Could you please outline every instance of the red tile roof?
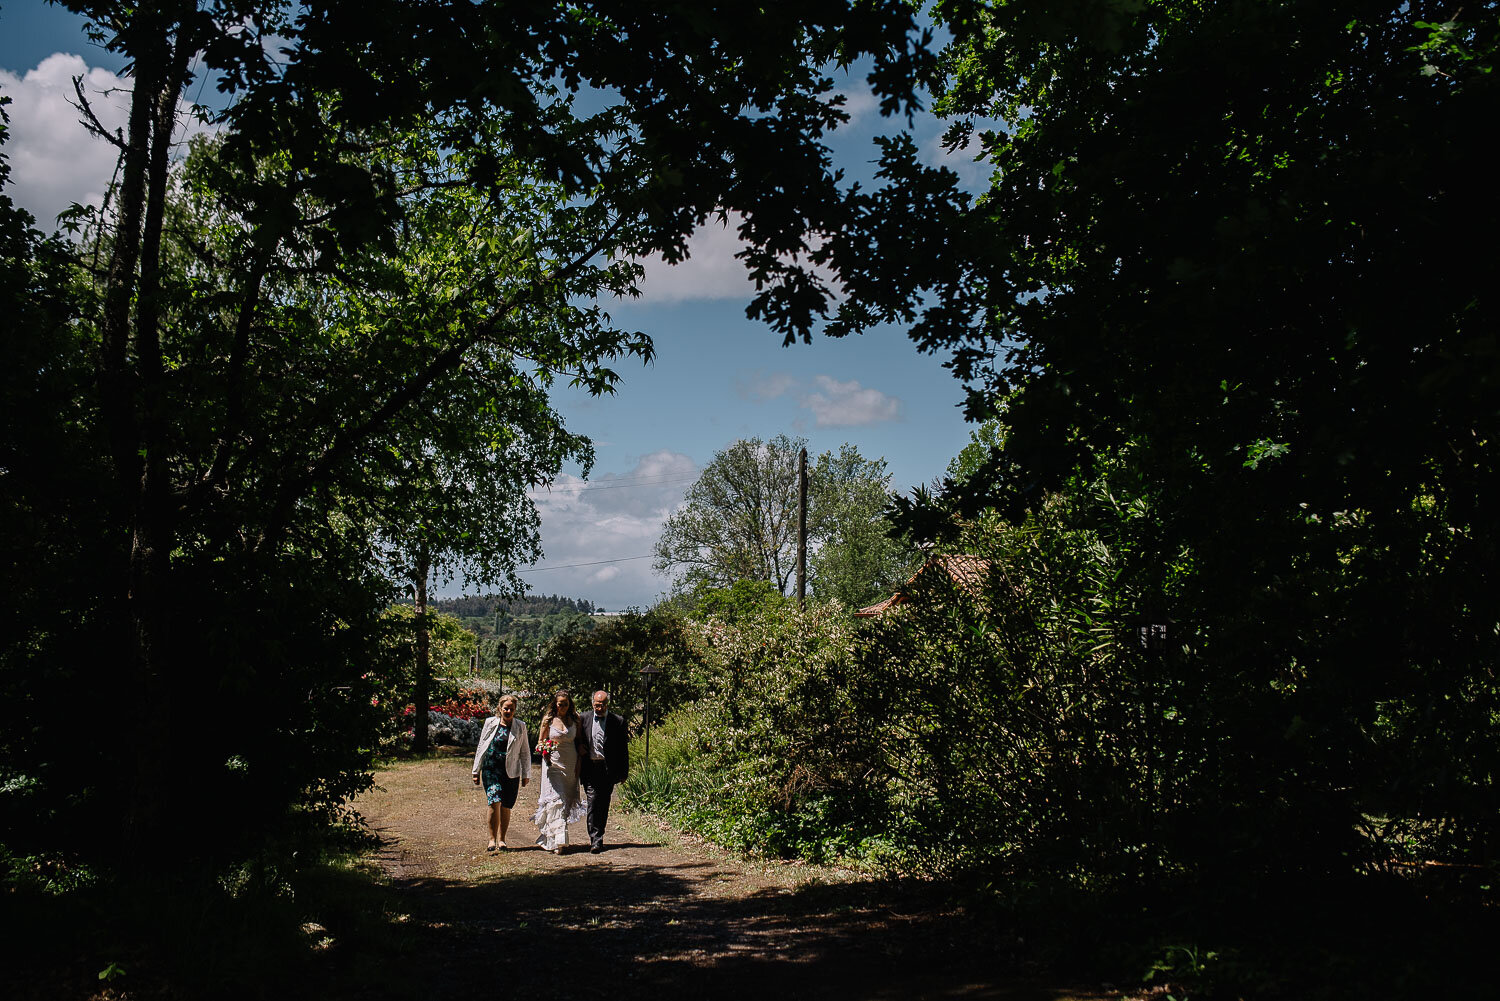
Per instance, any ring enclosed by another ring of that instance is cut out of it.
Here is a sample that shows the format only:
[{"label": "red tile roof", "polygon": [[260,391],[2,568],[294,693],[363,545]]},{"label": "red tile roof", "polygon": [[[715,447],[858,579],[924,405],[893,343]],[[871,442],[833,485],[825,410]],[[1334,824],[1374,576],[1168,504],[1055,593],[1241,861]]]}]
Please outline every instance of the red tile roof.
[{"label": "red tile roof", "polygon": [[985,558],[963,554],[932,556],[915,572],[910,576],[903,587],[884,601],[856,610],[853,614],[857,617],[873,617],[881,614],[890,608],[910,600],[906,592],[919,577],[936,567],[942,569],[953,582],[972,596],[978,595],[992,562]]}]

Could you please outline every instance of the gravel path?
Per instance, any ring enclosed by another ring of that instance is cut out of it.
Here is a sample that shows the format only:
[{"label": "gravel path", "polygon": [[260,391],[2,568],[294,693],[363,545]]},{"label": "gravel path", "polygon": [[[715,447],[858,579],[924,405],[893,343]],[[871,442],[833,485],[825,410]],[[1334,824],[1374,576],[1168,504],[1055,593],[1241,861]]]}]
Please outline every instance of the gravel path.
[{"label": "gravel path", "polygon": [[[600,990],[612,999],[659,998],[1002,998],[1011,1001],[1099,1001],[1116,995],[1053,983],[1027,973],[1024,943],[961,912],[939,910],[916,889],[869,881],[850,873],[798,864],[753,863],[735,859],[651,819],[624,811],[616,800],[603,854],[590,855],[582,822],[568,832],[581,846],[556,857],[535,847],[536,772],[514,810],[508,852],[487,854],[483,794],[470,782],[468,754],[403,763],[376,776],[379,787],[356,804],[384,844],[372,860],[391,882],[391,896],[383,905],[402,955],[378,972],[350,970],[345,984],[351,997],[417,997],[536,991],[538,996],[570,992],[600,977]],[[344,997],[336,980],[326,993]]]}]

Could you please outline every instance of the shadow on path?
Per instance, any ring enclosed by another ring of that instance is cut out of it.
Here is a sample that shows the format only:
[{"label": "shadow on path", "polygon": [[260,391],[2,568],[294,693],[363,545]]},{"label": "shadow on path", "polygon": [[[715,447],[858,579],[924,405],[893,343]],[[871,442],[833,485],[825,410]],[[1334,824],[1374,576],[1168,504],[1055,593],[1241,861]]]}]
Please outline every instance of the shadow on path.
[{"label": "shadow on path", "polygon": [[471,881],[426,876],[400,880],[388,889],[378,941],[345,943],[329,950],[328,981],[319,993],[331,998],[406,998],[455,989],[463,994],[523,991],[547,995],[596,983],[608,998],[986,998],[1033,1001],[1103,997],[1091,991],[1064,991],[1025,976],[1014,937],[961,913],[939,913],[910,890],[883,883],[816,884],[797,888],[764,887],[745,894],[732,868],[710,859],[679,856],[672,863],[630,861],[633,844],[614,845],[612,865],[580,852],[590,863],[542,872],[518,869]]},{"label": "shadow on path", "polygon": [[524,787],[512,815],[508,852],[484,853],[483,798],[474,792],[466,757],[401,764],[380,774],[380,786],[358,804],[383,846],[371,857],[390,882],[351,872],[333,896],[346,902],[341,912],[320,919],[327,933],[310,993],[333,1000],[526,994],[537,1000],[584,991],[621,1001],[682,999],[913,998],[990,998],[1011,1001],[1087,1001],[1112,995],[1062,989],[1035,976],[1013,931],[950,909],[919,886],[847,880],[815,867],[749,865],[651,833],[652,820],[615,811],[606,832],[606,851],[590,855],[581,822],[569,829],[570,849],[560,857],[536,849],[533,815],[539,780]]}]

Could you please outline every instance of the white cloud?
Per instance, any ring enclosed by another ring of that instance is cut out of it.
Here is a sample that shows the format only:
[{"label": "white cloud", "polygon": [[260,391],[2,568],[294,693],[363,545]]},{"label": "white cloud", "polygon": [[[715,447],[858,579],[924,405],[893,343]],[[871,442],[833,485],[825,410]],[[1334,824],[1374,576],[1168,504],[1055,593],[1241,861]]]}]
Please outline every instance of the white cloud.
[{"label": "white cloud", "polygon": [[814,380],[818,389],[802,397],[802,405],[812,411],[817,427],[849,427],[866,426],[898,419],[901,414],[901,401],[876,389],[864,387],[855,380],[843,382],[826,375],[817,375]]},{"label": "white cloud", "polygon": [[50,228],[57,214],[74,201],[99,205],[115,168],[117,150],[110,144],[90,135],[81,123],[71,79],[80,75],[94,113],[109,130],[125,127],[131,83],[104,69],[90,69],[80,56],[55,52],[21,77],[0,69],[0,89],[13,99],[7,110],[10,116],[10,137],[5,146],[12,168],[9,192],[17,203],[33,213],[42,228]]},{"label": "white cloud", "polygon": [[760,401],[779,398],[797,387],[798,381],[792,374],[783,372],[766,373],[763,369],[741,375],[736,381],[737,391],[741,398]]},{"label": "white cloud", "polygon": [[711,220],[688,237],[688,260],[671,266],[659,254],[643,259],[645,273],[640,302],[654,304],[672,303],[691,300],[736,299],[747,301],[755,295],[754,283],[748,276],[743,263],[734,256],[744,247],[736,233],[743,217],[732,213],[726,224]]},{"label": "white cloud", "polygon": [[[93,135],[82,124],[72,80],[79,75],[95,116],[111,132],[126,127],[132,82],[107,70],[89,67],[81,56],[59,52],[52,54],[22,76],[0,69],[0,91],[13,98],[7,109],[10,119],[10,137],[4,148],[13,169],[7,191],[16,202],[37,217],[39,228],[51,229],[57,214],[74,202],[99,205],[116,167],[117,151],[113,145]],[[201,131],[201,126],[187,114],[188,104],[182,103],[180,121],[189,132]]]},{"label": "white cloud", "polygon": [[[696,300],[737,300],[748,303],[758,292],[743,262],[734,256],[746,247],[738,235],[738,229],[745,219],[740,213],[730,212],[726,222],[711,220],[694,231],[687,241],[688,258],[679,264],[669,265],[658,253],[640,260],[646,272],[641,285],[641,296],[635,303],[657,305]],[[831,271],[826,266],[816,266],[811,269],[837,301],[838,288]],[[784,262],[799,262],[806,268],[807,260],[784,253],[780,259]],[[814,249],[822,245],[822,238],[812,233],[807,242]]]},{"label": "white cloud", "polygon": [[845,98],[843,109],[850,119],[839,128],[852,128],[858,126],[861,121],[879,110],[879,100],[867,87],[851,87],[838,90],[834,93]]},{"label": "white cloud", "polygon": [[[900,399],[873,388],[862,386],[857,380],[841,381],[827,374],[814,376],[810,384],[789,373],[755,370],[741,375],[736,380],[736,391],[742,399],[761,402],[792,395],[800,406],[811,413],[816,427],[860,427],[901,419],[902,405]],[[793,428],[800,433],[806,430],[806,420],[796,419]]]},{"label": "white cloud", "polygon": [[653,571],[650,555],[666,518],[679,504],[700,470],[689,456],[664,450],[642,456],[632,469],[621,473],[603,473],[587,481],[571,476],[560,476],[550,490],[534,491],[532,495],[541,517],[545,556],[538,566],[563,569],[522,572],[530,590],[585,598],[613,611],[628,605],[647,606],[671,584]]}]

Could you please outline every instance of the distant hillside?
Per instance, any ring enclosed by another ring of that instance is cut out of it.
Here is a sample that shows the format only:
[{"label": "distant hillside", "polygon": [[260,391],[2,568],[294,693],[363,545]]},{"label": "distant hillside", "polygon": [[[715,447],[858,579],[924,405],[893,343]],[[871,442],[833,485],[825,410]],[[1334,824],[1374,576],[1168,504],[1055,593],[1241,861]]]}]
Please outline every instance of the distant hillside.
[{"label": "distant hillside", "polygon": [[430,605],[434,611],[454,616],[480,640],[482,666],[488,671],[498,654],[496,643],[504,644],[511,658],[534,657],[552,638],[570,633],[591,631],[597,624],[592,613],[600,611],[591,601],[560,596],[528,595],[523,598],[506,598],[495,595],[434,600]]},{"label": "distant hillside", "polygon": [[465,618],[491,616],[497,611],[513,616],[541,616],[569,612],[588,614],[602,610],[587,599],[578,599],[561,596],[529,595],[522,598],[506,598],[496,595],[487,595],[436,600],[430,603],[434,610]]}]

